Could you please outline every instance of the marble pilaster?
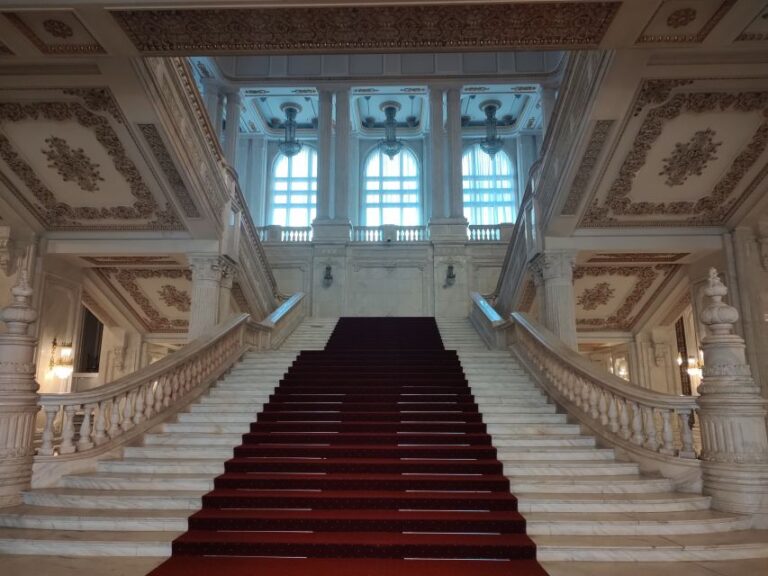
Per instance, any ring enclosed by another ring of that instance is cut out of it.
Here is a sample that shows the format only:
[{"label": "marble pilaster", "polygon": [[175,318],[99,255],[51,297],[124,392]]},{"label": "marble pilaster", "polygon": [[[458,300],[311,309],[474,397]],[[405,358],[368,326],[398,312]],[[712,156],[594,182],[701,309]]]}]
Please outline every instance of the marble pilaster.
[{"label": "marble pilaster", "polygon": [[449,219],[458,221],[464,219],[463,210],[462,154],[461,97],[461,92],[459,88],[450,88],[447,92],[447,110],[446,133],[448,153],[447,158],[447,203],[449,207]]},{"label": "marble pilaster", "polygon": [[445,142],[444,123],[445,108],[444,101],[444,91],[438,87],[430,87],[429,100],[429,132],[427,142],[430,157],[429,170],[431,193],[431,221],[442,220],[448,216],[445,199],[445,179],[444,146]]},{"label": "marble pilaster", "polygon": [[318,113],[317,146],[318,161],[317,174],[317,198],[316,221],[328,221],[331,216],[331,188],[332,136],[332,92],[322,89],[319,93]]},{"label": "marble pilaster", "polygon": [[192,286],[191,305],[188,335],[188,340],[193,340],[218,323],[220,304],[220,292],[222,273],[221,257],[217,254],[189,254],[188,258],[192,274]]},{"label": "marble pilaster", "polygon": [[542,323],[561,339],[569,347],[577,350],[577,337],[575,315],[575,303],[573,291],[573,267],[575,263],[576,251],[547,251],[539,254],[530,263],[531,272],[538,291],[540,295]]},{"label": "marble pilaster", "polygon": [[349,222],[349,199],[350,177],[350,142],[351,130],[350,107],[350,97],[349,90],[345,88],[336,91],[335,95],[336,115],[334,142],[334,220]]}]

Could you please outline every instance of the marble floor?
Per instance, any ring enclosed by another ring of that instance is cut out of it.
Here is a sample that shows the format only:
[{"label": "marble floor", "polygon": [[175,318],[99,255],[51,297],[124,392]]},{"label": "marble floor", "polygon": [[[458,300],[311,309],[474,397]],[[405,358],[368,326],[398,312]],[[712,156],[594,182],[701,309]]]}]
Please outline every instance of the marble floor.
[{"label": "marble floor", "polygon": [[[768,558],[764,559],[712,562],[642,563],[622,563],[556,562],[542,563],[551,576],[678,576],[682,574],[686,576],[755,576],[768,574]],[[127,557],[69,558],[50,556],[0,556],[0,573],[4,576],[143,576],[164,560],[156,558]]]}]

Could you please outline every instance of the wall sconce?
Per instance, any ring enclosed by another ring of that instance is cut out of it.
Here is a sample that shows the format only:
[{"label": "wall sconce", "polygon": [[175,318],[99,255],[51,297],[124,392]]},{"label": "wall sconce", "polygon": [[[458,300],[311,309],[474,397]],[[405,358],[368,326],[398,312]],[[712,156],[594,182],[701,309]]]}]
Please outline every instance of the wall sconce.
[{"label": "wall sconce", "polygon": [[49,364],[50,369],[56,377],[63,380],[68,378],[73,372],[73,352],[72,343],[63,343],[59,345],[55,337],[52,342],[51,356]]},{"label": "wall sconce", "polygon": [[454,269],[454,265],[448,265],[446,273],[446,277],[445,282],[443,287],[445,288],[454,285],[456,279],[456,275]]},{"label": "wall sconce", "polygon": [[325,270],[323,278],[323,285],[324,287],[328,287],[332,284],[333,280],[332,271],[332,267],[329,265],[325,267]]},{"label": "wall sconce", "polygon": [[699,358],[694,357],[692,356],[688,358],[686,371],[690,377],[701,379],[703,374],[703,351],[699,349]]}]

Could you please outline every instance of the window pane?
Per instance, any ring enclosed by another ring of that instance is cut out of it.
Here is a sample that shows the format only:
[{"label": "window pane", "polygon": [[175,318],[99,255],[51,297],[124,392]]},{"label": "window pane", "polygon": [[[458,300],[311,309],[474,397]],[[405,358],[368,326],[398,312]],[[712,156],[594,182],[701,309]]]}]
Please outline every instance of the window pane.
[{"label": "window pane", "polygon": [[403,208],[403,220],[402,225],[409,226],[413,226],[418,225],[419,221],[418,208]]},{"label": "window pane", "polygon": [[[272,206],[271,223],[276,225],[305,227],[310,225],[314,216],[316,200],[316,194],[308,195],[307,190],[315,191],[317,187],[316,175],[317,153],[313,148],[305,146],[300,153],[291,158],[281,155],[276,158],[274,165],[274,173],[271,186],[272,190]],[[286,204],[293,207],[289,210],[285,209]]]},{"label": "window pane", "polygon": [[462,158],[464,199],[463,211],[470,224],[497,224],[511,219],[516,199],[516,193],[514,175],[514,167],[510,158],[504,151],[500,151],[492,157],[483,152],[479,145],[475,145],[465,151]]},{"label": "window pane", "polygon": [[366,226],[380,226],[379,210],[376,208],[367,208],[366,211]]},{"label": "window pane", "polygon": [[309,211],[305,208],[292,208],[290,211],[290,219],[289,226],[294,226],[298,227],[302,226],[306,226],[309,219]]},{"label": "window pane", "polygon": [[383,224],[400,225],[400,208],[394,208],[388,207],[382,209],[383,215]]},{"label": "window pane", "polygon": [[272,220],[273,224],[278,225],[285,225],[286,221],[286,208],[274,208],[272,216]]},{"label": "window pane", "polygon": [[[403,149],[398,155],[391,159],[385,155],[377,148],[370,153],[366,161],[366,167],[363,185],[365,204],[369,205],[365,210],[365,224],[369,226],[378,226],[383,224],[404,225],[404,218],[408,217],[409,225],[419,225],[420,215],[419,165],[415,156],[409,149]],[[371,204],[387,206],[380,211]],[[410,207],[407,216],[403,209],[406,205]],[[387,191],[387,194],[379,195],[377,191]]]}]

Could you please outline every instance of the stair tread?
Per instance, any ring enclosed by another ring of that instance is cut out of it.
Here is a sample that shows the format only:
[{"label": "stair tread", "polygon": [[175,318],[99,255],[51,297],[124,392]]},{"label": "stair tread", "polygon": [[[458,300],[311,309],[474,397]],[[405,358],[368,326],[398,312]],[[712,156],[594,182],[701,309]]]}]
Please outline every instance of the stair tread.
[{"label": "stair tread", "polygon": [[768,553],[768,530],[739,530],[739,531],[678,535],[674,534],[656,535],[628,536],[601,535],[597,536],[571,535],[560,535],[554,536],[546,535],[536,536],[535,541],[539,547],[578,547],[601,548],[679,548],[683,547],[687,549],[698,547],[750,547],[757,546],[764,547]]},{"label": "stair tread", "polygon": [[0,540],[14,540],[27,539],[47,541],[94,542],[113,542],[117,541],[136,542],[163,542],[172,540],[181,534],[181,532],[165,531],[127,531],[118,533],[107,531],[91,530],[87,531],[65,530],[34,529],[28,528],[0,528]]}]

